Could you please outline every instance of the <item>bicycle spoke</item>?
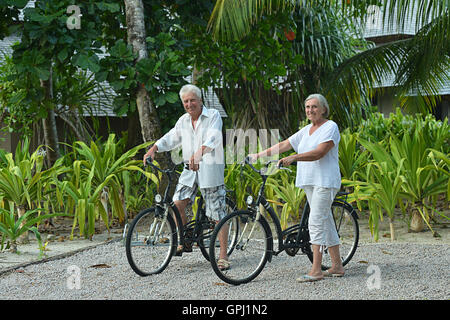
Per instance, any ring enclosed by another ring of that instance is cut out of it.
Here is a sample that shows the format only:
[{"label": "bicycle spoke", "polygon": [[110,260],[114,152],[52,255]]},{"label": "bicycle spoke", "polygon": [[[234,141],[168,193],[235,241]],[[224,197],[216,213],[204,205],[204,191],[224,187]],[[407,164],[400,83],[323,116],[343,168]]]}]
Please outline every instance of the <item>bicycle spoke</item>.
[{"label": "bicycle spoke", "polygon": [[161,272],[166,267],[170,260],[173,252],[174,242],[174,237],[173,222],[169,221],[170,217],[159,217],[154,214],[154,210],[137,216],[130,227],[129,233],[127,237],[126,247],[127,257],[131,266],[136,273],[143,276]]},{"label": "bicycle spoke", "polygon": [[[210,258],[214,257],[214,261],[211,262],[216,273],[220,278],[226,282],[233,284],[238,284],[250,281],[258,275],[264,267],[267,260],[267,251],[268,245],[267,232],[267,228],[264,221],[256,221],[249,218],[248,214],[242,214],[240,215],[234,215],[229,218],[239,230],[239,234],[234,238],[228,238],[228,252],[230,252],[228,259],[231,264],[231,268],[227,270],[220,270],[217,262],[220,257],[220,248],[210,248]],[[211,239],[215,239],[222,232],[229,232],[230,225],[227,220],[218,225]]]}]

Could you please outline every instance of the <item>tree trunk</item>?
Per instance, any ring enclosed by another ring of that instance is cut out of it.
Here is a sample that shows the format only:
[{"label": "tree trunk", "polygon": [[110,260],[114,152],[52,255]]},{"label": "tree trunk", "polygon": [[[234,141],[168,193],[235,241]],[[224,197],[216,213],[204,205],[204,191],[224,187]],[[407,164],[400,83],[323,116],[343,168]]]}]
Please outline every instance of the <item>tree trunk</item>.
[{"label": "tree trunk", "polygon": [[[144,15],[144,9],[142,0],[125,0],[127,31],[127,41],[132,47],[134,52],[138,54],[138,57],[136,63],[143,59],[148,57],[148,53],[145,41],[146,37]],[[142,135],[144,142],[155,141],[161,136],[161,132],[159,118],[156,112],[156,108],[150,98],[147,91],[143,85],[140,85],[137,92],[136,102],[141,126]]]},{"label": "tree trunk", "polygon": [[413,232],[420,232],[424,230],[424,222],[422,217],[417,208],[413,208],[410,226],[410,230]]},{"label": "tree trunk", "polygon": [[394,220],[390,218],[389,217],[389,221],[390,231],[391,241],[395,241],[396,238],[394,226]]},{"label": "tree trunk", "polygon": [[[127,27],[127,41],[132,47],[134,52],[138,54],[137,62],[148,57],[148,53],[146,45],[146,37],[144,13],[144,8],[142,0],[125,0],[126,19]],[[137,91],[136,101],[141,128],[142,136],[144,142],[155,141],[161,137],[161,128],[159,118],[155,106],[151,100],[146,89],[145,90],[144,84],[140,84]],[[157,154],[157,160],[163,168],[167,168],[171,162],[168,154]],[[163,192],[167,184],[166,177],[164,177],[159,186],[160,192]]]},{"label": "tree trunk", "polygon": [[127,116],[128,122],[128,126],[127,124],[128,130],[127,144],[126,146],[127,150],[128,150],[139,144],[143,143],[139,118],[139,116],[137,112],[130,112]]},{"label": "tree trunk", "polygon": [[58,142],[59,142],[56,125],[56,119],[53,104],[52,70],[50,66],[50,75],[48,80],[41,80],[41,85],[44,89],[45,95],[43,103],[47,111],[47,117],[42,120],[44,135],[45,143],[47,147],[47,159],[49,167],[53,165],[60,156]]}]

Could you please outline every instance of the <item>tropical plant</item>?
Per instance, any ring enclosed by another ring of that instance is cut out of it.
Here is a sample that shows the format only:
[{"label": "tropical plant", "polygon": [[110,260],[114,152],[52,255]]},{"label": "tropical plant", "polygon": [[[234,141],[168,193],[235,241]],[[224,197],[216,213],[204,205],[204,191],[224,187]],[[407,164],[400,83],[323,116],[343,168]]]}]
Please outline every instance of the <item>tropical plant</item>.
[{"label": "tropical plant", "polygon": [[[272,188],[276,197],[268,195],[268,201],[276,204],[282,207],[280,214],[280,222],[283,229],[285,229],[288,225],[289,220],[299,221],[299,212],[301,205],[304,201],[306,195],[304,190],[295,186],[295,176],[283,170],[277,177],[271,177],[270,182],[268,181],[266,185]],[[274,199],[281,199],[282,202],[272,200]]]},{"label": "tropical plant", "polygon": [[[124,184],[124,188],[129,190],[125,190],[126,198],[126,208],[128,215],[128,219],[132,219],[138,212],[145,208],[151,207],[153,203],[154,196],[157,192],[157,187],[158,185],[154,183],[155,182],[144,175],[138,174],[133,174],[136,172],[132,172],[128,175],[130,181]],[[162,176],[160,172],[153,172],[158,175],[158,179],[161,179]]]},{"label": "tropical plant", "polygon": [[240,170],[241,164],[234,163],[226,166],[225,169],[224,179],[227,189],[233,190],[233,195],[237,207],[242,209],[246,207],[245,201],[247,185],[249,184],[249,180],[245,178],[241,175]]},{"label": "tropical plant", "polygon": [[433,163],[437,171],[441,173],[449,178],[447,182],[447,200],[450,200],[450,159],[449,154],[445,154],[439,151],[431,149],[429,149],[430,153],[429,152],[429,157]]},{"label": "tropical plant", "polygon": [[431,144],[427,144],[424,134],[425,130],[417,127],[411,135],[405,134],[401,140],[393,135],[390,136],[390,150],[394,160],[397,164],[403,163],[402,175],[404,176],[404,182],[402,187],[412,205],[411,229],[414,231],[422,231],[423,220],[434,234],[435,234],[429,222],[430,218],[429,212],[430,206],[427,204],[433,196],[446,192],[447,188],[445,183],[448,179],[448,176],[442,175],[437,175],[437,171],[429,156],[429,146],[437,150],[441,149],[443,139],[437,139]]},{"label": "tropical plant", "polygon": [[[126,202],[131,188],[130,181],[130,171],[136,171],[143,174],[157,184],[159,183],[156,175],[152,173],[144,171],[141,167],[142,161],[133,159],[140,150],[148,146],[151,143],[144,143],[124,152],[118,147],[121,142],[115,142],[115,134],[110,134],[107,140],[103,145],[99,146],[92,141],[89,148],[84,142],[78,141],[73,144],[73,174],[68,180],[63,182],[64,188],[76,203],[71,203],[70,208],[75,207],[74,229],[78,222],[82,234],[84,230],[84,222],[83,217],[88,217],[89,221],[88,235],[92,236],[94,220],[100,215],[109,230],[108,208],[104,206],[108,203],[111,205],[112,217],[118,218],[119,223],[123,224],[126,219]],[[102,205],[100,197],[103,195],[104,200]]]},{"label": "tropical plant", "polygon": [[[398,0],[362,1],[350,1],[346,0],[326,1],[301,0],[295,1],[259,0],[239,1],[237,6],[235,0],[218,0],[211,15],[209,26],[216,38],[226,39],[241,38],[250,33],[251,27],[263,20],[265,16],[277,14],[281,11],[294,14],[298,11],[311,9],[317,7],[329,7],[341,12],[343,18],[365,20],[368,16],[368,8],[374,5],[381,5],[382,19],[388,23],[396,22],[401,29],[412,15],[417,17],[415,26],[417,33],[411,38],[399,40],[365,50],[342,61],[336,66],[323,91],[333,106],[357,105],[368,102],[366,93],[371,91],[381,80],[393,73],[395,75],[394,86],[403,106],[407,107],[412,99],[411,91],[417,92],[421,109],[429,111],[437,100],[436,90],[446,79],[450,67],[449,50],[450,23],[449,4],[448,0],[431,0],[409,1]],[[308,47],[309,38],[304,38],[302,32],[296,36],[301,46]],[[325,39],[316,42],[318,48],[327,48]],[[345,114],[345,108],[338,114]],[[328,23],[323,21],[318,25]]]},{"label": "tropical plant", "polygon": [[362,150],[362,146],[358,142],[357,136],[358,134],[357,132],[351,133],[349,128],[341,132],[341,137],[339,145],[339,165],[341,173],[342,178],[350,180],[353,179],[354,175],[358,173],[363,167],[367,163],[369,155],[366,150]]},{"label": "tropical plant", "polygon": [[379,221],[383,221],[383,210],[388,215],[389,219],[391,241],[395,240],[395,231],[394,227],[395,209],[403,197],[402,186],[404,180],[401,174],[403,165],[403,159],[398,165],[380,144],[372,143],[367,141],[361,140],[361,144],[371,153],[376,160],[367,164],[365,170],[363,181],[343,179],[343,184],[355,187],[354,194],[357,199],[358,207],[361,208],[361,201],[367,201],[369,210],[369,227],[375,240],[378,240],[379,226]]},{"label": "tropical plant", "polygon": [[39,215],[35,216],[35,214],[43,210],[39,208],[31,210],[28,210],[21,215],[17,220],[16,215],[13,210],[14,206],[10,206],[11,210],[7,210],[3,208],[0,208],[0,233],[4,235],[10,242],[10,249],[12,253],[17,253],[17,240],[24,234],[29,232],[33,232],[38,242],[39,248],[41,251],[41,255],[43,248],[42,243],[41,236],[36,225],[40,222],[44,220],[63,215],[59,213],[47,214]]},{"label": "tropical plant", "polygon": [[[74,182],[70,181],[62,181],[60,187],[63,192],[67,193],[74,202],[75,207],[74,212],[74,217],[71,235],[72,240],[75,228],[78,224],[80,234],[85,236],[87,238],[92,239],[95,229],[95,222],[100,215],[109,231],[109,221],[107,212],[101,200],[101,194],[104,188],[114,176],[109,175],[102,183],[95,187],[93,185],[93,179],[95,171],[96,163],[93,164],[86,179],[83,179],[81,166],[83,161],[78,160],[73,163],[73,173]],[[87,222],[87,229],[86,226],[86,220]]]},{"label": "tropical plant", "polygon": [[[29,147],[29,140],[25,139],[23,142],[18,144],[14,158],[12,153],[5,154],[3,159],[7,162],[4,167],[0,169],[0,198],[4,201],[12,203],[13,211],[17,210],[19,221],[25,221],[20,219],[25,215],[26,211],[39,207],[41,207],[41,202],[46,203],[48,200],[46,192],[51,192],[48,187],[52,180],[52,171],[63,172],[64,168],[60,166],[61,161],[59,159],[54,167],[43,171],[44,158],[39,148],[30,155],[28,151]],[[18,240],[27,242],[27,233],[23,233],[23,237]]]}]

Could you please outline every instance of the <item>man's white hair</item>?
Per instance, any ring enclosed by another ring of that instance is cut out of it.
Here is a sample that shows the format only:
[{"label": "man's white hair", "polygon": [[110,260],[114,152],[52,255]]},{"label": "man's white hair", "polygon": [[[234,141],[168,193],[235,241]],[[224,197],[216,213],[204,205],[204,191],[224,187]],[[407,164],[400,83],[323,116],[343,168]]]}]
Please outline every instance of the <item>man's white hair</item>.
[{"label": "man's white hair", "polygon": [[194,93],[197,97],[197,98],[201,100],[201,91],[197,86],[190,84],[185,84],[180,90],[179,95],[181,100],[183,100],[183,96],[187,93]]}]

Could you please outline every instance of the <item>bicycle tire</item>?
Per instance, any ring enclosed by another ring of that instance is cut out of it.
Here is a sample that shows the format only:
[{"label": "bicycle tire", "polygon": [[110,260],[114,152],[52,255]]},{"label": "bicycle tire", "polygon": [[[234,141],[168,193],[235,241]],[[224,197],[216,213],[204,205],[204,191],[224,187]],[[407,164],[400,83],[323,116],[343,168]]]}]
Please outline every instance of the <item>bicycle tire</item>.
[{"label": "bicycle tire", "polygon": [[161,209],[153,207],[142,211],[134,218],[129,227],[125,243],[127,259],[133,271],[141,276],[146,276],[162,272],[167,266],[175,252],[177,246],[176,225],[170,213],[164,219],[164,214]]},{"label": "bicycle tire", "polygon": [[[334,201],[331,207],[336,227],[340,240],[339,250],[343,266],[345,266],[352,258],[356,251],[359,240],[359,226],[356,215],[352,206],[347,203],[339,201]],[[322,255],[322,270],[328,270],[331,266],[331,259],[326,248]],[[310,247],[307,254],[310,261],[313,262],[313,254]]]},{"label": "bicycle tire", "polygon": [[[209,251],[210,239],[216,225],[214,222],[209,219],[204,214],[205,221],[202,222],[201,227],[199,234],[201,233],[201,236],[198,236],[197,243],[199,247],[202,254],[207,261],[210,261]],[[236,206],[233,200],[227,197],[226,198],[226,206],[227,216],[236,210]],[[236,233],[239,230],[235,230]]]},{"label": "bicycle tire", "polygon": [[259,220],[255,220],[254,213],[246,210],[232,212],[232,214],[221,220],[214,230],[211,238],[211,242],[215,242],[219,233],[229,227],[230,221],[232,226],[235,225],[238,230],[237,238],[229,241],[228,257],[231,264],[231,268],[227,270],[220,270],[218,264],[219,250],[217,246],[209,246],[210,262],[214,271],[219,278],[225,282],[234,285],[238,285],[249,282],[256,278],[261,272],[265,266],[268,260],[269,254],[273,244],[272,236],[268,222],[262,215]]}]

